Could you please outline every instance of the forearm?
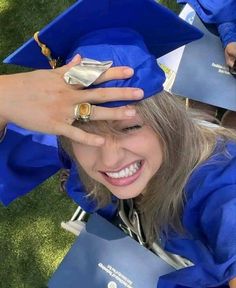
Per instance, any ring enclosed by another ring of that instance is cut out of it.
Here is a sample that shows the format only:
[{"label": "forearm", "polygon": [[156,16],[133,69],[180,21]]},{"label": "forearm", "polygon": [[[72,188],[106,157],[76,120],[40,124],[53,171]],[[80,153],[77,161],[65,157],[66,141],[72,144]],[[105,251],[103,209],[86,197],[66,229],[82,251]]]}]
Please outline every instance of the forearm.
[{"label": "forearm", "polygon": [[0,131],[4,128],[7,123],[7,122],[11,120],[12,119],[7,119],[7,111],[12,107],[10,106],[14,105],[14,101],[12,101],[12,96],[17,93],[15,92],[20,90],[19,89],[17,81],[18,83],[19,81],[19,76],[16,74],[13,75],[0,75]]}]

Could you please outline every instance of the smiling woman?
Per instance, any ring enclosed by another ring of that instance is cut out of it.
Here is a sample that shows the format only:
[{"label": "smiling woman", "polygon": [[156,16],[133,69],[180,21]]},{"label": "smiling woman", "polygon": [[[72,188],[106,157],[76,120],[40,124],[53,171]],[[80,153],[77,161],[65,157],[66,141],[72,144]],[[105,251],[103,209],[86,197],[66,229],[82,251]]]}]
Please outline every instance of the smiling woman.
[{"label": "smiling woman", "polygon": [[[161,92],[136,104],[137,116],[130,121],[124,121],[118,124],[114,122],[96,123],[74,123],[87,131],[95,130],[106,138],[105,144],[101,147],[93,147],[80,144],[72,143],[67,139],[62,139],[62,143],[65,150],[77,163],[79,174],[86,188],[91,200],[95,200],[99,209],[111,203],[113,194],[119,201],[119,210],[127,202],[130,208],[126,213],[128,220],[136,209],[142,223],[143,235],[138,235],[147,247],[155,251],[154,243],[158,243],[157,235],[161,236],[165,244],[163,248],[172,253],[181,255],[192,262],[187,263],[183,258],[172,264],[179,269],[195,264],[194,268],[179,271],[174,276],[173,284],[185,281],[186,286],[202,280],[202,285],[196,284],[191,287],[210,287],[211,283],[219,283],[208,274],[201,274],[202,269],[207,269],[209,263],[201,264],[202,254],[212,262],[214,257],[218,257],[222,260],[221,241],[225,243],[224,252],[227,245],[230,259],[234,254],[233,239],[225,238],[225,234],[221,234],[220,229],[233,229],[235,223],[229,225],[227,218],[235,219],[235,212],[234,207],[236,199],[235,193],[236,183],[235,175],[236,155],[236,135],[230,131],[196,119],[196,114],[191,115],[175,97],[165,92]],[[224,268],[219,272],[219,262],[215,259],[211,272],[224,281]],[[167,275],[157,287],[168,287],[165,281],[170,281]],[[209,250],[201,246],[206,236],[208,240]],[[221,214],[221,208],[228,215],[225,219]],[[190,270],[195,276],[188,282]],[[184,249],[180,244],[184,236]],[[133,221],[128,226],[133,231]],[[204,236],[199,235],[199,229]],[[211,228],[217,227],[216,232]]]},{"label": "smiling woman", "polygon": [[[81,127],[87,131],[95,131],[106,138],[104,146],[94,147],[75,143],[71,143],[67,138],[62,139],[62,145],[71,158],[75,159],[79,168],[79,174],[91,198],[97,201],[99,208],[108,205],[111,201],[111,194],[120,199],[127,199],[136,198],[139,207],[147,219],[145,223],[146,232],[152,240],[158,232],[164,231],[168,225],[180,232],[184,230],[182,219],[182,213],[185,195],[185,186],[191,173],[212,154],[216,146],[220,147],[223,143],[217,143],[217,137],[236,139],[234,133],[219,127],[207,128],[207,122],[198,121],[194,113],[191,117],[191,112],[187,112],[181,102],[165,91],[135,104],[137,114],[134,119],[118,122],[99,122],[87,123],[75,122],[74,125]],[[158,219],[153,223],[154,218]]]},{"label": "smiling woman", "polygon": [[[63,165],[72,168],[68,184],[68,194],[88,212],[96,211],[111,220],[117,219],[122,222],[121,214],[126,216],[129,221],[123,224],[134,230],[143,245],[158,255],[166,255],[165,259],[178,270],[160,278],[157,287],[163,288],[184,287],[223,287],[236,277],[236,250],[234,234],[236,223],[235,211],[236,199],[236,135],[231,131],[200,120],[197,115],[186,110],[178,99],[163,90],[165,76],[155,59],[180,46],[197,39],[202,36],[201,32],[181,20],[171,12],[152,0],[126,0],[126,10],[123,1],[101,1],[86,0],[77,2],[68,10],[56,19],[38,35],[66,62],[79,52],[89,65],[77,65],[76,70],[82,74],[76,78],[79,82],[94,70],[99,71],[106,61],[112,61],[113,67],[124,65],[133,68],[134,74],[130,79],[95,83],[97,88],[128,87],[137,87],[144,91],[144,99],[129,100],[121,95],[111,103],[110,98],[103,97],[101,101],[95,101],[96,91],[92,86],[84,90],[85,94],[94,94],[94,98],[76,103],[74,107],[76,113],[73,125],[87,132],[95,132],[104,138],[104,143],[97,147],[83,143],[76,143],[64,137],[58,142],[53,138],[50,145],[43,145],[42,137],[32,137],[22,141],[12,155],[8,144],[17,143],[7,134],[3,142],[8,152],[1,164],[9,184],[2,191],[2,197],[10,201],[25,188],[23,184],[17,186],[16,192],[12,197],[10,186],[21,179],[17,173],[31,172],[28,165],[43,169],[43,173],[34,175],[34,180],[40,181]],[[24,65],[28,64],[41,67],[48,64],[46,59],[42,57],[35,41],[32,39],[15,53],[9,57],[8,61]],[[130,118],[122,119],[94,117],[101,108],[107,114],[112,111],[119,111],[129,106],[135,111]],[[30,64],[25,57],[28,52],[35,56]],[[27,150],[26,160],[22,157],[16,158],[21,151]],[[31,138],[36,148],[30,150]],[[138,222],[140,229],[136,231],[134,221]],[[46,160],[47,167],[39,167]],[[68,32],[60,38],[62,30]],[[18,169],[26,164],[27,169]],[[82,110],[80,104],[88,108]],[[81,186],[80,178],[85,186]]]}]

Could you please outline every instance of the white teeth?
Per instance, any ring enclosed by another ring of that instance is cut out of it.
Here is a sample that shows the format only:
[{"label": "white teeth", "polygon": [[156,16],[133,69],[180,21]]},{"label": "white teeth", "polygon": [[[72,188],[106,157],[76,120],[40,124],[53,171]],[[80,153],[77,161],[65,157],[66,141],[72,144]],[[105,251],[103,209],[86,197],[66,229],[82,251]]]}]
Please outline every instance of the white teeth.
[{"label": "white teeth", "polygon": [[106,172],[106,175],[112,178],[125,178],[133,175],[134,174],[140,169],[141,165],[141,161],[137,161],[139,162],[135,162],[135,163],[130,165],[130,166],[123,169],[118,172]]}]

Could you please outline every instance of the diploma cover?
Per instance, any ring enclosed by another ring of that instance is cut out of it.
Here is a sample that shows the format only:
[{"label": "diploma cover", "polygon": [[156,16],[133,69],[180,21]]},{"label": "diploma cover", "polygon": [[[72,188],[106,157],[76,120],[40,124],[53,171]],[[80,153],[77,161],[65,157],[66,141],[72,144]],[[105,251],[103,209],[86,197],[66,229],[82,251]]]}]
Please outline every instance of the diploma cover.
[{"label": "diploma cover", "polygon": [[229,70],[225,62],[224,51],[220,38],[204,25],[196,14],[194,15],[193,25],[201,30],[204,34],[203,38],[186,45],[184,50],[174,83],[171,90],[174,94],[178,95],[226,109],[236,111],[236,78],[229,73]]},{"label": "diploma cover", "polygon": [[97,214],[93,214],[89,219],[84,230],[79,235],[69,251],[51,278],[48,284],[48,288],[107,288],[156,288],[159,276],[163,275],[176,270],[156,255],[141,245],[118,228]]},{"label": "diploma cover", "polygon": [[231,110],[236,111],[236,78],[230,74],[229,70],[225,62],[224,51],[221,41],[217,33],[215,26],[205,26],[196,14],[194,10],[187,4],[180,14],[180,17],[189,23],[200,29],[204,34],[204,36],[198,40],[181,47],[159,58],[158,61],[163,67],[165,71],[167,79],[165,83],[165,89],[179,96],[186,97],[190,99],[213,105],[219,107]]}]

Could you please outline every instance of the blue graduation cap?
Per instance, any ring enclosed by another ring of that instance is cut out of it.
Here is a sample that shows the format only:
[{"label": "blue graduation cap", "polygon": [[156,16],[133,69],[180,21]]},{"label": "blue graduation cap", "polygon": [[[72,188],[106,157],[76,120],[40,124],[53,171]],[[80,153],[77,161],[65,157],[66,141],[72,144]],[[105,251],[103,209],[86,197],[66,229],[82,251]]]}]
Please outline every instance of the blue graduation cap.
[{"label": "blue graduation cap", "polygon": [[[144,97],[149,97],[162,90],[165,79],[164,73],[157,64],[155,59],[177,48],[201,37],[202,33],[197,29],[186,23],[168,9],[152,0],[79,0],[55,19],[48,25],[40,31],[39,36],[40,41],[50,48],[52,55],[54,59],[60,58],[65,63],[78,53],[83,57],[90,58],[101,61],[113,60],[113,66],[131,66],[134,70],[134,75],[130,79],[111,81],[104,83],[98,86],[107,87],[115,86],[124,87],[138,87],[144,90]],[[35,68],[50,68],[47,58],[41,53],[41,50],[36,41],[32,38],[21,47],[5,59],[3,63],[10,63]],[[127,104],[127,101],[123,102],[111,102],[105,106],[121,106]]]}]

